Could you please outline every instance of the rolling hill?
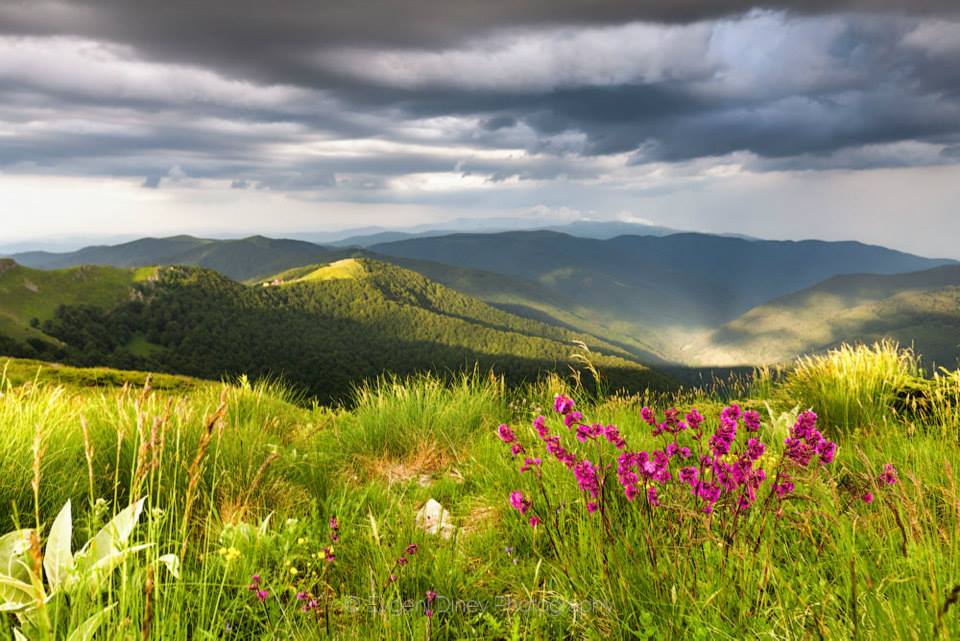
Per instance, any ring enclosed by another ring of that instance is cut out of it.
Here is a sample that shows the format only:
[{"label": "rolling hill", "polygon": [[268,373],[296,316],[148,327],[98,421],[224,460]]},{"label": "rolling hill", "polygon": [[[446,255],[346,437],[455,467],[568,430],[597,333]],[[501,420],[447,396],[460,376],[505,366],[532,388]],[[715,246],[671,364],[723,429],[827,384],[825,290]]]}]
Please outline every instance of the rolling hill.
[{"label": "rolling hill", "polygon": [[[207,378],[244,373],[256,376],[281,376],[324,399],[343,398],[358,381],[386,372],[453,371],[475,366],[492,367],[512,380],[530,379],[546,370],[566,371],[574,342],[582,334],[505,312],[405,269],[359,257],[287,271],[259,285],[244,285],[206,268],[166,267],[141,270],[87,267],[43,272],[7,263],[4,282],[39,281],[43,278],[66,280],[85,274],[105,293],[100,297],[64,296],[59,288],[43,289],[43,313],[31,328],[20,295],[0,300],[0,314],[16,318],[16,328],[34,333],[27,344],[24,333],[5,332],[8,354],[57,359],[71,364],[98,365],[184,374]],[[599,364],[615,386],[631,389],[671,385],[669,380],[638,362],[629,352],[596,338],[587,337]]]},{"label": "rolling hill", "polygon": [[102,265],[118,267],[129,267],[155,265],[186,265],[210,268],[236,280],[245,281],[264,277],[292,267],[338,259],[354,253],[348,249],[325,247],[304,241],[285,239],[274,239],[258,236],[233,240],[220,240],[202,239],[189,236],[177,236],[165,238],[146,238],[117,245],[88,247],[72,252],[61,253],[41,252],[29,252],[12,255],[13,259],[21,265],[41,269],[53,269],[83,265]]},{"label": "rolling hill", "polygon": [[887,336],[915,348],[927,361],[950,367],[955,366],[960,356],[960,266],[953,265],[912,273],[892,275],[856,274],[833,277],[815,286],[756,307],[707,336],[693,351],[704,361],[726,363],[771,363],[784,362],[800,354],[824,350],[846,341],[870,342]]},{"label": "rolling hill", "polygon": [[870,272],[884,274],[921,270],[947,264],[953,261],[929,259],[855,242],[793,241],[760,241],[696,234],[676,234],[664,237],[623,236],[607,240],[584,239],[554,232],[535,231],[494,234],[462,234],[373,245],[373,252],[406,259],[423,260],[487,271],[532,282],[591,311],[592,315],[617,324],[622,334],[634,336],[668,357],[682,357],[679,347],[691,333],[729,321],[755,306],[813,285],[838,274]]},{"label": "rolling hill", "polygon": [[149,269],[122,269],[106,267],[86,266],[62,270],[44,271],[26,268],[8,259],[0,259],[0,353],[6,345],[8,353],[13,351],[11,345],[13,341],[26,345],[28,354],[30,342],[50,340],[39,328],[42,323],[53,318],[59,306],[85,304],[107,308],[118,304],[127,298],[134,284],[149,279],[155,270]]}]

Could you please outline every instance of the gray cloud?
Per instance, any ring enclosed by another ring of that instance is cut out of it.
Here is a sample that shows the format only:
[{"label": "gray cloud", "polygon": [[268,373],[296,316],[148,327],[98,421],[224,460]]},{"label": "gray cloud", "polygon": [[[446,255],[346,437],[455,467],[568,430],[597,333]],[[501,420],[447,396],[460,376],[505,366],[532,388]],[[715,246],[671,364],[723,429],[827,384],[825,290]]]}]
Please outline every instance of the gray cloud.
[{"label": "gray cloud", "polygon": [[[956,163],[960,132],[960,25],[955,1],[859,0],[784,0],[764,5],[784,12],[759,11],[747,0],[664,0],[657,2],[542,0],[464,0],[454,12],[428,0],[368,0],[324,6],[305,0],[270,3],[251,0],[215,1],[43,0],[0,6],[0,45],[0,134],[0,168],[8,172],[135,177],[151,189],[217,179],[230,186],[296,192],[317,191],[319,196],[405,202],[459,197],[395,191],[395,180],[414,175],[449,174],[500,186],[511,181],[625,181],[604,158],[616,155],[623,169],[743,155],[753,171],[859,169]],[[174,166],[190,179],[169,174]]]}]

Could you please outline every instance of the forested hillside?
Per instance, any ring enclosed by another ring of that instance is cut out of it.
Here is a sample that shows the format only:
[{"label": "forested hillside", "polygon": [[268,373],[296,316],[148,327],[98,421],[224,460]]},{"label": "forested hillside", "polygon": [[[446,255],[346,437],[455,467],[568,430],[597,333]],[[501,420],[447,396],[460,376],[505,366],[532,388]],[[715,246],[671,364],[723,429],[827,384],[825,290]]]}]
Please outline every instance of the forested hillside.
[{"label": "forested hillside", "polygon": [[[531,379],[544,370],[567,370],[578,334],[504,312],[431,281],[411,271],[368,260],[353,260],[303,271],[279,285],[245,286],[210,270],[185,267],[159,267],[154,279],[132,284],[127,297],[113,305],[72,304],[59,306],[52,318],[39,324],[47,339],[25,355],[46,357],[83,365],[101,365],[187,374],[207,378],[246,373],[255,376],[279,376],[321,398],[341,398],[359,381],[387,372],[403,374],[427,370],[441,372],[474,368],[493,368],[511,380]],[[594,355],[613,385],[637,390],[651,384],[668,387],[668,380],[631,359],[628,354],[595,338],[586,339],[602,352]],[[323,278],[312,272],[348,272],[343,277]]]}]

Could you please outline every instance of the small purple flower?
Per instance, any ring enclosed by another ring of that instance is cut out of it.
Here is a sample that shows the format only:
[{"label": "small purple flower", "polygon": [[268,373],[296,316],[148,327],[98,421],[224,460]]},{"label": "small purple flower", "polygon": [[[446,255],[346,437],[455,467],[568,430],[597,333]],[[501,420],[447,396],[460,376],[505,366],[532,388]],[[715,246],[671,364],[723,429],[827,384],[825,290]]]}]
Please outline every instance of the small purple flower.
[{"label": "small purple flower", "polygon": [[505,424],[501,424],[498,428],[498,436],[503,442],[508,444],[516,441],[516,437],[514,433],[509,426]]},{"label": "small purple flower", "polygon": [[267,590],[259,589],[256,592],[257,599],[262,603],[270,596]]},{"label": "small purple flower", "polygon": [[405,554],[411,556],[415,555],[416,554],[418,550],[418,546],[415,544],[410,544],[406,547],[405,552]]},{"label": "small purple flower", "polygon": [[898,473],[896,468],[891,464],[889,463],[884,465],[883,471],[880,478],[882,482],[888,485],[894,485],[898,480]]},{"label": "small purple flower", "polygon": [[869,504],[873,503],[875,497],[874,497],[873,493],[868,491],[861,497],[861,499],[864,503]]},{"label": "small purple flower", "polygon": [[748,432],[755,432],[759,431],[761,424],[760,414],[755,410],[749,410],[743,413],[743,423]]},{"label": "small purple flower", "polygon": [[649,503],[653,507],[659,507],[660,503],[656,487],[651,486],[647,488],[647,499]]},{"label": "small purple flower", "polygon": [[529,524],[532,528],[536,528],[541,522],[540,518],[534,515],[529,518]]},{"label": "small purple flower", "polygon": [[428,605],[433,603],[436,599],[437,597],[437,593],[433,591],[429,590],[426,593],[426,601]]},{"label": "small purple flower", "polygon": [[515,491],[510,494],[510,504],[522,515],[526,514],[531,504],[524,498],[522,493],[518,491]]},{"label": "small purple flower", "polygon": [[574,401],[568,397],[561,394],[555,396],[554,409],[558,414],[566,415],[573,411],[574,405]]},{"label": "small purple flower", "polygon": [[647,423],[652,426],[656,426],[656,417],[654,411],[649,407],[644,406],[641,410],[641,418]]}]

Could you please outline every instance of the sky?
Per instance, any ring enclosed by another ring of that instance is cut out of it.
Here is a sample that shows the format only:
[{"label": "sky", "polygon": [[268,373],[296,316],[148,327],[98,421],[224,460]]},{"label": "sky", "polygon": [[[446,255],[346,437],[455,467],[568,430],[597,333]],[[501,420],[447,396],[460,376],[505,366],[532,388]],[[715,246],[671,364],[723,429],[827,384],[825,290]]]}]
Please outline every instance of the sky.
[{"label": "sky", "polygon": [[302,0],[0,0],[0,245],[81,236],[286,233],[510,217],[551,224],[583,218],[629,220],[708,232],[735,232],[770,238],[856,239],[933,256],[960,257],[960,4],[953,0],[780,0],[761,5],[749,0],[356,0],[345,2]]}]

